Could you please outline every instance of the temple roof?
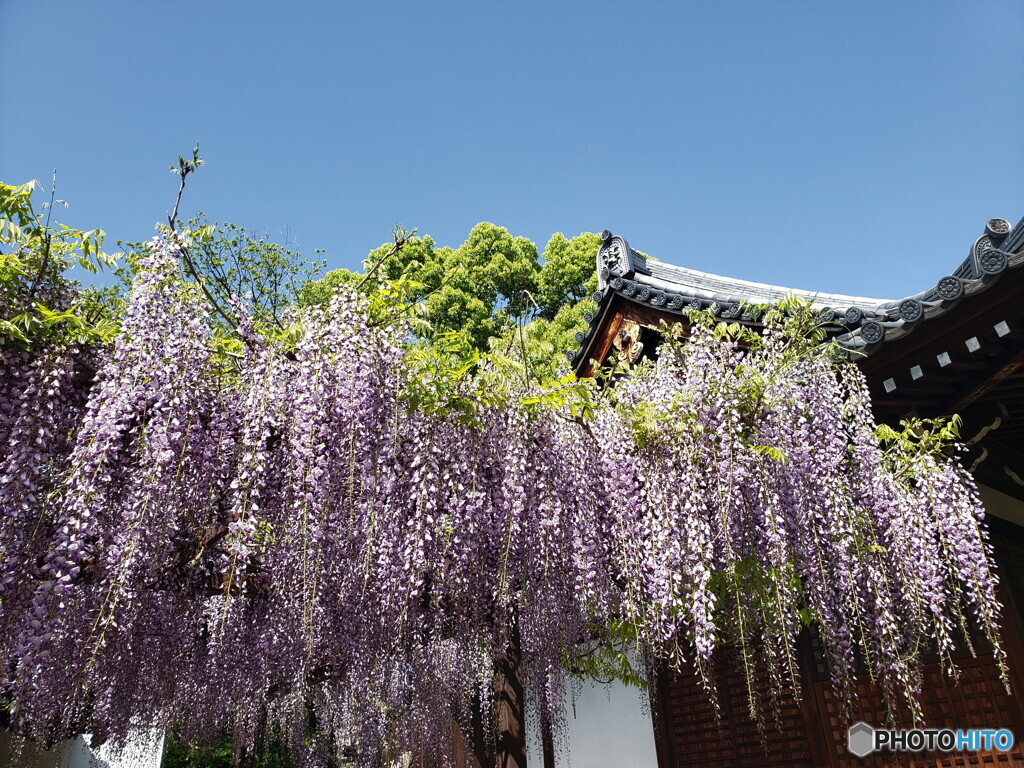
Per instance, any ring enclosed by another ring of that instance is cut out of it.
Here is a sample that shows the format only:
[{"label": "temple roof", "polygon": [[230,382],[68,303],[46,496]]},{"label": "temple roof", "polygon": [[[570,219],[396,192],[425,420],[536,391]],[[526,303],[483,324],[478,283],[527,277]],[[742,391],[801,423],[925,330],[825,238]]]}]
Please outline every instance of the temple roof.
[{"label": "temple roof", "polygon": [[567,354],[578,372],[588,372],[593,362],[602,363],[610,348],[600,343],[610,305],[629,303],[640,320],[684,316],[687,309],[709,309],[724,320],[753,324],[758,322],[758,306],[775,303],[790,295],[806,299],[819,309],[822,320],[836,341],[858,359],[875,354],[885,345],[932,324],[936,319],[962,310],[999,281],[1007,273],[1017,271],[1024,262],[1024,219],[1013,229],[1005,219],[992,219],[971,247],[967,258],[948,274],[917,294],[900,298],[874,298],[801,290],[725,277],[649,259],[630,248],[626,240],[605,230],[596,259],[600,290],[591,297],[598,305],[597,311],[588,315],[589,330],[577,337],[581,349]]},{"label": "temple roof", "polygon": [[790,295],[796,295],[820,307],[867,305],[873,306],[888,303],[889,299],[869,298],[809,291],[726,277],[677,266],[658,261],[648,260],[647,265],[652,275],[639,278],[647,284],[672,292],[684,291],[690,295],[713,301],[732,303],[740,301],[757,304],[775,303]]},{"label": "temple roof", "polygon": [[578,375],[592,375],[616,347],[628,361],[638,356],[656,356],[662,322],[686,322],[686,309],[709,309],[724,321],[758,324],[760,308],[792,294],[806,299],[816,307],[827,331],[858,364],[867,379],[876,418],[894,424],[908,415],[929,418],[958,415],[962,418],[961,437],[969,449],[962,460],[980,482],[1024,501],[1024,219],[1013,228],[1004,219],[992,219],[971,246],[967,257],[944,276],[933,276],[934,283],[914,295],[888,299],[810,292],[719,276],[650,259],[631,249],[623,238],[604,231],[597,259],[600,290],[592,296],[598,307],[586,315],[589,329],[576,335],[581,349],[567,354]]}]

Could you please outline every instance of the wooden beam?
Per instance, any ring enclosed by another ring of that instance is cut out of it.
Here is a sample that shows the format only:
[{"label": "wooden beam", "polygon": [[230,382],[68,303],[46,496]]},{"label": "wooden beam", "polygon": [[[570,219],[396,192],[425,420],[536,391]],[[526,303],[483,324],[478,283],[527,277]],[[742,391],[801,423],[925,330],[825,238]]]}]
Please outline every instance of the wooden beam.
[{"label": "wooden beam", "polygon": [[999,432],[985,437],[966,455],[964,462],[968,469],[972,463],[978,462],[974,474],[977,481],[1018,499],[1024,501],[1024,488],[1007,474],[1006,467],[1018,476],[1024,478],[1024,453],[1008,445],[1005,441],[1010,435]]},{"label": "wooden beam", "polygon": [[928,407],[933,406],[933,401],[928,399],[905,397],[902,395],[910,393],[900,393],[901,397],[890,397],[875,395],[871,396],[873,404],[876,409],[885,407],[894,408]]},{"label": "wooden beam", "polygon": [[1024,349],[1004,358],[997,365],[992,373],[958,393],[947,401],[941,408],[940,412],[944,414],[951,414],[958,413],[998,386],[1018,371],[1024,363]]},{"label": "wooden beam", "polygon": [[947,369],[968,370],[983,370],[987,367],[983,362],[972,360],[965,356],[958,353],[947,350],[936,355],[936,360],[941,368]]},{"label": "wooden beam", "polygon": [[948,395],[952,387],[942,385],[946,383],[944,379],[937,379],[933,381],[911,381],[897,382],[897,388],[893,391],[897,391],[902,395],[916,396],[921,395],[927,396],[934,395]]},{"label": "wooden beam", "polygon": [[[951,358],[968,357],[968,351],[963,342],[966,338],[977,337],[981,343],[991,336],[992,345],[997,343],[993,326],[1004,320],[1008,322],[1024,322],[1024,304],[1020,297],[1019,282],[1006,276],[987,289],[984,297],[972,297],[947,315],[921,322],[920,327],[906,337],[885,344],[877,351],[861,361],[859,365],[873,385],[877,385],[885,378],[901,374],[909,362],[930,361],[945,351],[951,353]],[[977,362],[987,362],[979,354]]]},{"label": "wooden beam", "polygon": [[997,402],[1005,404],[1012,412],[1015,408],[1019,411],[1020,407],[1024,404],[1024,394],[1018,390],[1014,391],[1005,391],[1001,388],[991,390],[978,398],[975,403],[986,403]]}]

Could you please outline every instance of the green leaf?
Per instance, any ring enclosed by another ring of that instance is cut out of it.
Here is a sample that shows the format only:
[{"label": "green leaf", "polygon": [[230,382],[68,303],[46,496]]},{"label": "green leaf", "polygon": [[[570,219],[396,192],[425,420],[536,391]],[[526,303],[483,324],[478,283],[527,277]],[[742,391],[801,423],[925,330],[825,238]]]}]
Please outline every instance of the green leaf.
[{"label": "green leaf", "polygon": [[782,464],[786,464],[790,462],[789,457],[782,451],[775,446],[763,445],[752,445],[751,447],[757,454],[765,456],[777,463]]}]

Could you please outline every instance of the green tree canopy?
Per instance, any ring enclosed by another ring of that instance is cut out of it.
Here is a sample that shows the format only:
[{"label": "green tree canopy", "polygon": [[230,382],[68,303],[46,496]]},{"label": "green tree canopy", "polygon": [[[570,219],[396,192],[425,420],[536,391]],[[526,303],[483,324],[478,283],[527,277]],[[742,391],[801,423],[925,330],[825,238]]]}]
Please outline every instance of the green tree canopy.
[{"label": "green tree canopy", "polygon": [[567,305],[576,304],[596,290],[595,255],[601,243],[600,236],[594,233],[582,233],[570,240],[560,233],[556,233],[549,239],[543,255],[544,264],[539,277],[541,316],[551,321]]},{"label": "green tree canopy", "polygon": [[84,288],[68,274],[76,267],[94,274],[103,269],[113,266],[119,254],[109,255],[100,250],[106,233],[99,229],[78,230],[52,220],[53,207],[67,203],[55,198],[56,176],[49,202],[43,203],[41,211],[37,211],[31,198],[42,187],[37,180],[16,186],[0,182],[0,341],[9,340],[27,348],[42,340],[61,343],[111,339],[118,329],[115,320],[120,304],[116,296],[102,288]]},{"label": "green tree canopy", "polygon": [[[593,258],[600,244],[599,236],[589,232],[570,239],[559,232],[551,237],[541,258],[530,239],[513,236],[506,228],[484,222],[473,227],[464,243],[457,248],[440,246],[429,236],[409,238],[402,249],[384,262],[379,273],[384,280],[411,280],[410,300],[418,303],[434,336],[456,333],[465,337],[471,347],[481,351],[515,345],[525,354],[535,375],[550,376],[556,375],[562,353],[571,347],[573,334],[585,327],[582,314],[593,306],[587,298],[596,287]],[[304,287],[298,301],[302,305],[325,304],[338,285],[359,281],[361,275],[347,270],[335,270]],[[370,252],[365,262],[368,269],[383,259],[390,246],[386,244]]]},{"label": "green tree canopy", "polygon": [[[268,236],[233,223],[212,221],[205,213],[199,212],[185,223],[183,231],[188,233],[188,259],[183,261],[181,268],[183,278],[202,287],[210,303],[226,316],[216,313],[211,319],[221,332],[233,332],[235,327],[228,327],[228,319],[235,320],[232,306],[242,306],[255,325],[280,331],[285,330],[287,309],[299,302],[306,289],[323,270],[324,261],[309,261],[288,245],[275,242]],[[151,243],[129,242],[120,244],[127,252],[127,265],[119,274],[127,287],[133,279],[139,259],[151,252]],[[337,282],[336,278],[329,284],[321,287],[325,297]]]}]

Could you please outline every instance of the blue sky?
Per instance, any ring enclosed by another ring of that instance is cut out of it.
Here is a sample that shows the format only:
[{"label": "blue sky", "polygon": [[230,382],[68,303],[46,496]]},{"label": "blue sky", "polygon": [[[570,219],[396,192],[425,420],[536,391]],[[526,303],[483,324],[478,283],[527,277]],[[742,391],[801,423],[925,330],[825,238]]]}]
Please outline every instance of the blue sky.
[{"label": "blue sky", "polygon": [[183,205],[281,237],[285,230],[305,253],[325,247],[330,267],[354,267],[400,223],[456,247],[477,221],[492,221],[543,246],[550,234],[611,229],[654,257],[706,271],[814,290],[900,297],[924,288],[953,269],[991,216],[1024,217],[1024,5],[1020,0],[981,2],[613,2],[323,2],[108,2],[0,0],[3,112],[0,122],[0,179],[11,183],[58,174],[58,194],[72,205],[63,219],[74,226],[105,228],[111,238],[146,239],[171,206],[176,186],[166,166],[198,140],[207,165],[192,179]]}]

